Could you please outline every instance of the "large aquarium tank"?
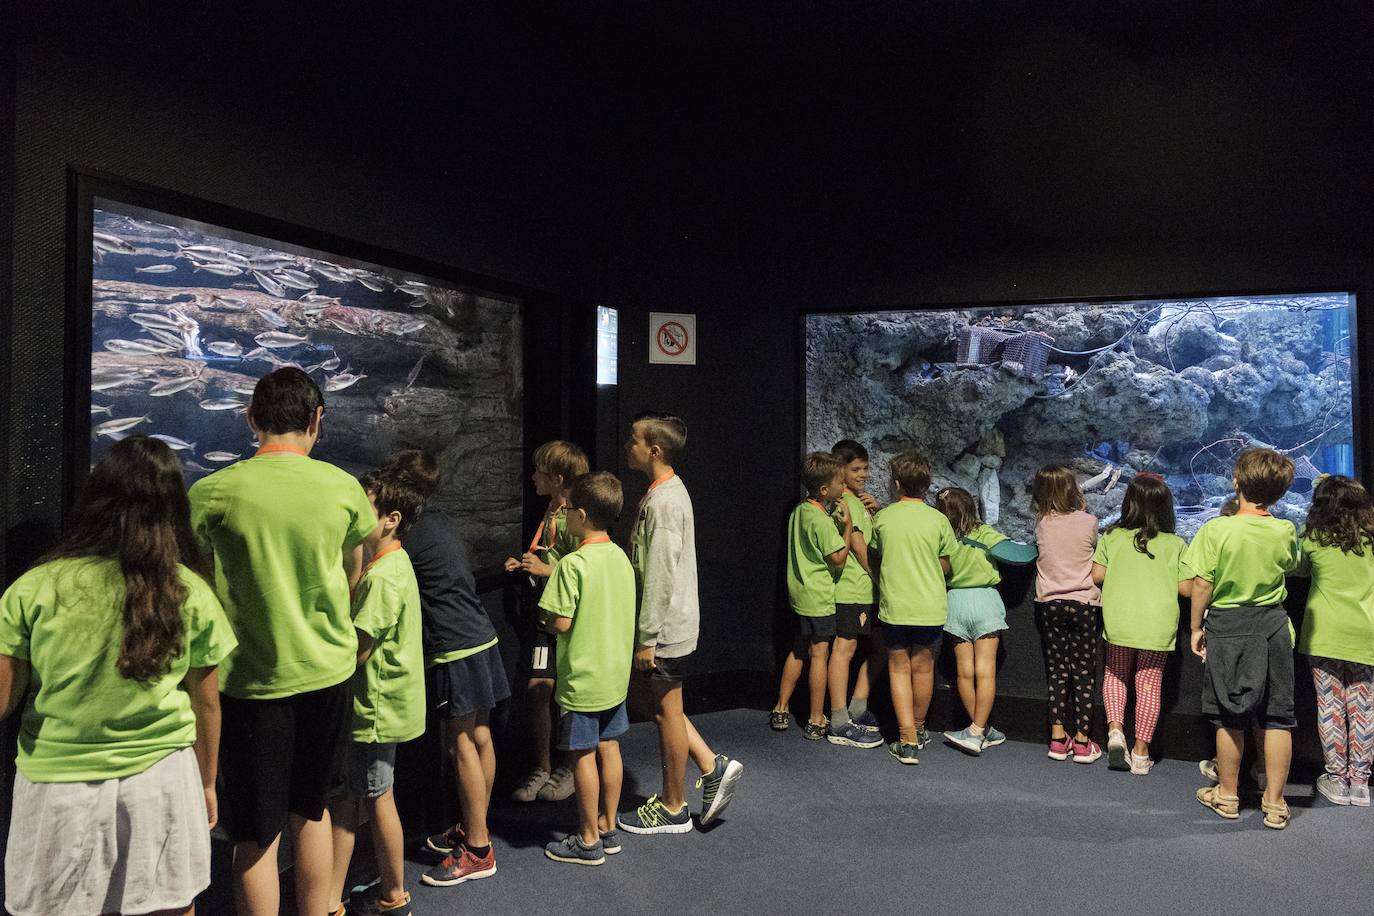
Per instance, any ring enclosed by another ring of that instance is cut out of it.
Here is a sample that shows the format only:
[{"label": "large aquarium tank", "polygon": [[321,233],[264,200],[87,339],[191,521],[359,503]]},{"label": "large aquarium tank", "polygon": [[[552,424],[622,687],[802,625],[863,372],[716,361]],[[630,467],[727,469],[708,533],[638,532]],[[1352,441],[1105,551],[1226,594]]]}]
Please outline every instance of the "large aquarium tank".
[{"label": "large aquarium tank", "polygon": [[93,215],[91,349],[91,461],[97,461],[115,440],[137,434],[158,437],[178,453],[189,484],[253,453],[256,445],[244,415],[258,378],[280,366],[299,366],[319,384],[326,401],[323,435],[313,455],[357,474],[376,467],[397,447],[424,447],[437,457],[445,476],[433,503],[452,516],[480,567],[498,563],[521,543],[523,354],[521,303],[389,266],[357,260],[96,197]]},{"label": "large aquarium tank", "polygon": [[1242,449],[1261,446],[1276,449],[1296,462],[1296,481],[1273,513],[1300,523],[1306,512],[1313,481],[1321,473],[1355,474],[1351,333],[1356,305],[1353,293],[1326,293],[1072,302],[964,309],[812,314],[805,318],[805,449],[828,450],[838,438],[854,438],[871,451],[870,489],[883,501],[890,499],[889,460],[907,448],[921,448],[935,463],[935,486],[957,485],[974,493],[984,518],[1014,538],[1029,539],[1034,529],[1029,487],[1037,467],[1060,463],[1076,471],[1092,513],[1107,522],[1117,517],[1127,483],[1142,470],[1162,474],[1174,493],[1180,534],[1188,538],[1232,496],[1231,467]]}]

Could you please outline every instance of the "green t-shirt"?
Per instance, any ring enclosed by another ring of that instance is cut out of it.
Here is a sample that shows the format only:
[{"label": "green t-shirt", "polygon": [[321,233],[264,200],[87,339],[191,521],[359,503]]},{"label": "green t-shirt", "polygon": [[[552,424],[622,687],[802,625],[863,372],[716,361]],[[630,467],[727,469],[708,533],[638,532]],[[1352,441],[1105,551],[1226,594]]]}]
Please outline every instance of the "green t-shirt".
[{"label": "green t-shirt", "polygon": [[1320,545],[1309,538],[1303,538],[1299,574],[1310,575],[1312,579],[1298,649],[1306,655],[1337,659],[1367,665],[1374,665],[1374,548],[1366,544],[1361,555],[1344,552],[1337,547]]},{"label": "green t-shirt", "polygon": [[[1000,571],[987,550],[967,544],[957,539],[954,551],[950,556],[951,572],[947,585],[949,589],[962,588],[992,587],[1000,582]],[[980,523],[965,536],[970,539],[990,548],[1009,539],[985,523]]]},{"label": "green t-shirt", "polygon": [[611,541],[587,542],[561,560],[541,598],[540,607],[555,615],[574,619],[569,631],[557,634],[556,659],[557,671],[556,702],[565,711],[600,712],[614,709],[626,699],[636,636],[636,591],[634,570],[623,550]]},{"label": "green t-shirt", "polygon": [[1183,562],[1196,576],[1212,583],[1214,589],[1209,607],[1222,609],[1249,606],[1267,607],[1281,604],[1286,596],[1285,575],[1295,569],[1298,560],[1296,530],[1291,522],[1266,515],[1239,514],[1234,516],[1222,516],[1208,521],[1201,527],[1184,553]]},{"label": "green t-shirt", "polygon": [[796,506],[789,517],[788,528],[787,586],[791,608],[800,616],[823,617],[835,614],[836,590],[836,576],[825,558],[844,548],[845,543],[832,518],[818,503],[807,499]]},{"label": "green t-shirt", "polygon": [[[855,555],[851,552],[836,584],[834,600],[836,604],[870,605],[874,603],[874,587],[870,576],[863,569]],[[871,541],[872,519],[861,500],[846,490],[841,497],[849,509],[854,530],[860,533],[866,546]]]},{"label": "green t-shirt", "polygon": [[0,654],[29,661],[31,672],[18,738],[17,768],[32,782],[92,782],[127,777],[144,771],[169,754],[195,744],[196,719],[182,682],[189,669],[216,667],[236,645],[235,635],[213,590],[199,575],[184,567],[178,571],[188,593],[181,610],[184,627],[183,648],[166,673],[147,685],[122,677],[116,667],[123,639],[124,580],[118,562],[108,558],[58,559],[33,568],[16,580],[0,599]]},{"label": "green t-shirt", "polygon": [[1182,538],[1170,533],[1159,533],[1147,543],[1150,556],[1137,550],[1134,530],[1114,527],[1099,538],[1092,561],[1108,569],[1102,589],[1102,614],[1106,641],[1117,646],[1156,651],[1173,651],[1180,622],[1178,582],[1193,578],[1193,571],[1182,562],[1186,546]]},{"label": "green t-shirt", "polygon": [[939,559],[953,556],[958,543],[949,521],[942,513],[918,499],[904,497],[879,512],[873,520],[872,549],[879,553],[879,620],[884,623],[913,626],[943,626],[947,619],[947,600],[945,578]]},{"label": "green t-shirt", "polygon": [[367,568],[353,596],[353,627],[374,639],[373,649],[366,662],[355,670],[352,682],[354,698],[352,726],[352,740],[363,743],[392,743],[412,740],[423,733],[425,726],[425,686],[420,594],[411,561],[403,549],[395,549],[379,555]]},{"label": "green t-shirt", "polygon": [[232,697],[258,699],[278,698],[330,687],[351,678],[356,666],[356,637],[350,614],[349,584],[343,566],[343,550],[357,546],[377,525],[377,516],[358,481],[338,467],[294,453],[274,452],[235,463],[195,483],[190,490],[192,526],[203,547],[214,555],[216,591],[242,643],[222,666],[222,691]]}]

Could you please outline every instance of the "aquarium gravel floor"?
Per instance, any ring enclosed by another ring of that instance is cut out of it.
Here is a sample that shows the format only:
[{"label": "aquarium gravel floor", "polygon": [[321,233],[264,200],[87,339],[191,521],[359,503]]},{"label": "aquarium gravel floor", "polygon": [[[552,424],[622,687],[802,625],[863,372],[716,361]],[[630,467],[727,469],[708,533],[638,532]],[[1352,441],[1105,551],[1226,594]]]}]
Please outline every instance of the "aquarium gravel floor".
[{"label": "aquarium gravel floor", "polygon": [[[693,718],[709,741],[743,761],[748,769],[736,800],[717,827],[680,836],[623,837],[624,851],[599,868],[562,865],[544,859],[542,845],[568,831],[575,818],[573,802],[521,806],[500,802],[492,817],[498,868],[495,877],[451,888],[426,888],[417,879],[431,859],[417,851],[408,866],[416,913],[548,914],[893,913],[1197,913],[1369,912],[1374,893],[1374,809],[1337,808],[1314,796],[1309,785],[1290,785],[1288,796],[1294,819],[1282,833],[1263,828],[1256,798],[1245,798],[1239,822],[1222,821],[1193,800],[1200,780],[1195,764],[1165,759],[1145,778],[1107,770],[1104,759],[1090,766],[1048,761],[1040,745],[1012,741],[973,760],[940,743],[927,748],[918,767],[901,767],[882,750],[858,750],[805,741],[795,726],[787,733],[771,733],[760,711],[736,710]],[[622,741],[627,770],[626,802],[654,791],[658,768],[655,733],[651,724],[638,724]]]}]

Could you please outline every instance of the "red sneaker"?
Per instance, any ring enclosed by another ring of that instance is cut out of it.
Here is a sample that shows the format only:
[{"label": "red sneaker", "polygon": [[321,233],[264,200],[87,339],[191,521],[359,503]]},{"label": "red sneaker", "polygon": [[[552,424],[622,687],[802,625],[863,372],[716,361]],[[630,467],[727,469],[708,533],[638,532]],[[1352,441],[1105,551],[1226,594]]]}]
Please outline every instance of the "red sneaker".
[{"label": "red sneaker", "polygon": [[494,850],[489,850],[485,857],[479,859],[465,845],[454,850],[457,855],[449,855],[438,865],[424,872],[420,878],[423,883],[433,886],[450,886],[473,880],[489,877],[496,873]]},{"label": "red sneaker", "polygon": [[1053,760],[1060,761],[1066,760],[1072,754],[1071,745],[1071,739],[1067,734],[1061,738],[1052,738],[1049,744],[1048,757]]},{"label": "red sneaker", "polygon": [[456,849],[463,845],[465,841],[465,834],[460,824],[456,824],[440,834],[432,835],[426,838],[426,847],[436,853],[443,855],[450,855]]},{"label": "red sneaker", "polygon": [[1073,741],[1072,752],[1074,762],[1080,764],[1091,764],[1102,756],[1102,748],[1095,742],[1090,740],[1086,742]]}]

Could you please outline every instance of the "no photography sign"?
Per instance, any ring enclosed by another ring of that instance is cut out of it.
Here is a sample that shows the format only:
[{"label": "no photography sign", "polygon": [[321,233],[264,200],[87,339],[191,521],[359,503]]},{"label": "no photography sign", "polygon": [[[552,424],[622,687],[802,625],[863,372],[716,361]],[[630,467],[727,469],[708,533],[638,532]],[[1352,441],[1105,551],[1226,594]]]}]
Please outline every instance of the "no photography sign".
[{"label": "no photography sign", "polygon": [[696,316],[689,314],[663,313],[650,313],[649,352],[649,362],[655,364],[669,364],[696,365]]}]

